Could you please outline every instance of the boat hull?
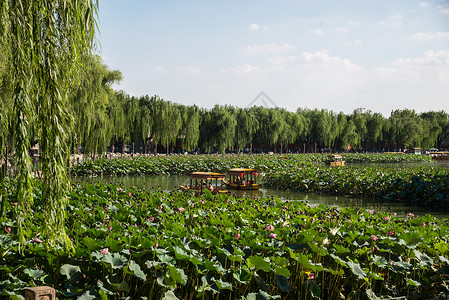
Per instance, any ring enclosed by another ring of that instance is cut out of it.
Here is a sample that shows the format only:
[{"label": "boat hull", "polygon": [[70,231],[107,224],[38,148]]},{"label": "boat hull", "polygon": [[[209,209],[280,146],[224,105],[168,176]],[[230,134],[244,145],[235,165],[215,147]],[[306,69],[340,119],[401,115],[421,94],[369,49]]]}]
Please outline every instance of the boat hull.
[{"label": "boat hull", "polygon": [[232,184],[228,183],[227,186],[228,189],[237,190],[259,190],[261,185],[257,184],[244,185]]}]

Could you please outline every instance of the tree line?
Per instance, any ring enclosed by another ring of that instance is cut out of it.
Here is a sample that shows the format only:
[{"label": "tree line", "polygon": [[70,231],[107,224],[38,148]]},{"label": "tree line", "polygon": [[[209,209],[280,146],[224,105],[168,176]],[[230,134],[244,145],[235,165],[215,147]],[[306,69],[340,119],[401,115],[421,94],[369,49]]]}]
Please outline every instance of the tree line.
[{"label": "tree line", "polygon": [[325,109],[316,109],[298,108],[295,113],[282,108],[268,108],[255,106],[247,108],[242,108],[226,105],[216,105],[211,109],[200,108],[195,105],[184,105],[165,100],[157,96],[147,96],[136,97],[111,89],[111,84],[121,80],[121,74],[118,70],[112,71],[97,57],[89,57],[83,82],[73,98],[72,105],[74,124],[72,147],[73,153],[80,145],[84,153],[103,153],[106,149],[124,151],[124,144],[134,145],[134,151],[145,153],[152,151],[199,151],[206,153],[249,150],[283,152],[287,151],[308,152],[316,152],[326,148],[335,152],[351,149],[366,151],[389,151],[414,147],[420,147],[426,149],[447,147],[449,143],[449,115],[444,111],[431,111],[420,113],[407,109],[392,111],[389,117],[385,117],[381,114],[360,108],[356,109],[350,114],[338,113]]}]

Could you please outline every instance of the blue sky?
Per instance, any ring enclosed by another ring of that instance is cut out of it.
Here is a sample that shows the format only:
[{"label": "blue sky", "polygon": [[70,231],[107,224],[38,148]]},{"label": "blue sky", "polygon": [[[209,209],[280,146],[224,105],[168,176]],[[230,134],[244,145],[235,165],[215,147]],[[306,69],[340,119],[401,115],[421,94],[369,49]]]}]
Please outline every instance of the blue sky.
[{"label": "blue sky", "polygon": [[[157,95],[168,101],[209,108],[217,104],[247,107],[262,90],[278,106],[293,111],[300,107],[326,109],[350,113],[357,108],[363,108],[389,116],[391,110],[409,108],[417,111],[444,110],[449,113],[449,0],[302,0],[292,1],[256,0],[138,1],[99,0],[99,30],[100,54],[110,69],[120,69],[125,79],[114,87],[134,96]],[[264,105],[261,98],[253,104]]]}]

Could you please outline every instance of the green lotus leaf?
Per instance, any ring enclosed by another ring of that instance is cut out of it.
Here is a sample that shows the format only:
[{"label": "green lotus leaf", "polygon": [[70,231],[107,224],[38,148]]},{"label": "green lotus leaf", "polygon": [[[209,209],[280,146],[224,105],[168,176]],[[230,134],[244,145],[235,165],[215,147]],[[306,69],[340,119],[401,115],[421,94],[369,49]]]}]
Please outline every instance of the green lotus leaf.
[{"label": "green lotus leaf", "polygon": [[93,291],[89,290],[87,291],[77,298],[77,300],[89,300],[98,299],[98,294],[97,294]]},{"label": "green lotus leaf", "polygon": [[439,242],[434,244],[434,248],[440,252],[442,254],[446,253],[449,249],[449,245],[443,241],[441,241]]},{"label": "green lotus leaf", "polygon": [[233,278],[237,281],[242,284],[246,284],[250,282],[251,280],[251,273],[244,269],[241,269],[233,273]]},{"label": "green lotus leaf", "polygon": [[272,296],[267,293],[267,292],[261,290],[257,293],[250,293],[243,299],[250,300],[266,300],[275,299],[279,299],[282,297],[279,295]]},{"label": "green lotus leaf", "polygon": [[287,278],[291,276],[290,270],[288,268],[280,267],[276,266],[275,269],[275,274],[278,275],[283,276]]},{"label": "green lotus leaf", "polygon": [[400,240],[400,244],[402,244],[410,248],[415,245],[421,242],[422,241],[422,237],[418,234],[415,232],[407,232],[405,233],[404,233],[399,236]]},{"label": "green lotus leaf", "polygon": [[366,278],[367,274],[366,272],[362,270],[359,263],[355,263],[351,261],[347,261],[349,262],[346,262],[347,266],[351,269],[352,273],[357,276],[358,279],[364,279]]},{"label": "green lotus leaf", "polygon": [[409,278],[408,280],[407,278],[407,285],[411,286],[415,286],[417,287],[421,285],[421,283],[417,281],[413,280]]},{"label": "green lotus leaf", "polygon": [[421,265],[424,266],[431,266],[434,262],[434,260],[430,258],[427,254],[423,253],[416,249],[414,249],[414,253],[416,258],[419,260]]},{"label": "green lotus leaf", "polygon": [[232,285],[230,283],[226,282],[223,281],[219,279],[215,279],[214,281],[217,286],[220,290],[224,289],[228,290],[232,290]]},{"label": "green lotus leaf", "polygon": [[26,270],[25,268],[23,272],[29,276],[34,279],[36,279],[40,277],[45,274],[45,272],[39,269],[31,269],[27,268]]},{"label": "green lotus leaf", "polygon": [[165,254],[159,254],[161,255],[157,255],[157,256],[161,262],[162,262],[166,263],[170,265],[174,265],[176,263],[176,259],[169,255]]},{"label": "green lotus leaf", "polygon": [[146,275],[141,269],[139,265],[132,260],[130,260],[129,265],[129,270],[131,270],[136,277],[142,279],[144,281],[146,281]]},{"label": "green lotus leaf", "polygon": [[175,246],[173,250],[174,250],[175,255],[176,259],[181,260],[188,258],[188,254],[181,248],[177,246]]},{"label": "green lotus leaf", "polygon": [[124,267],[127,264],[128,260],[123,256],[118,253],[114,253],[112,254],[108,253],[107,255],[106,253],[102,259],[102,261],[110,264],[113,269],[120,269]]},{"label": "green lotus leaf", "polygon": [[278,288],[284,292],[287,292],[291,290],[291,286],[286,276],[285,276],[278,274],[276,276],[276,284]]},{"label": "green lotus leaf", "polygon": [[170,273],[170,277],[175,280],[178,284],[185,285],[187,282],[188,278],[185,274],[183,269],[179,269],[173,266],[169,265],[168,268],[168,269]]},{"label": "green lotus leaf", "polygon": [[79,266],[76,266],[68,264],[65,264],[61,266],[60,270],[60,274],[66,276],[67,279],[72,282],[75,282],[81,279],[83,275]]},{"label": "green lotus leaf", "polygon": [[374,272],[370,272],[369,274],[373,279],[378,280],[384,280],[384,279],[381,275]]},{"label": "green lotus leaf", "polygon": [[304,268],[309,269],[313,271],[316,271],[316,266],[311,263],[310,262],[308,256],[301,253],[299,253],[298,257],[298,261]]},{"label": "green lotus leaf", "polygon": [[266,258],[258,256],[250,256],[248,259],[248,260],[253,267],[257,270],[261,270],[265,272],[269,272],[271,270],[271,266],[269,260],[269,259],[267,256]]},{"label": "green lotus leaf", "polygon": [[383,257],[375,255],[372,258],[374,263],[378,266],[382,268],[386,267],[388,265],[388,261]]},{"label": "green lotus leaf", "polygon": [[273,258],[272,256],[272,261],[274,261],[278,266],[282,266],[283,267],[288,265],[288,259],[284,257],[280,256],[274,256]]},{"label": "green lotus leaf", "polygon": [[170,291],[166,291],[163,298],[161,299],[164,300],[179,300],[178,296],[177,298],[176,295],[172,292],[174,291],[168,290]]}]

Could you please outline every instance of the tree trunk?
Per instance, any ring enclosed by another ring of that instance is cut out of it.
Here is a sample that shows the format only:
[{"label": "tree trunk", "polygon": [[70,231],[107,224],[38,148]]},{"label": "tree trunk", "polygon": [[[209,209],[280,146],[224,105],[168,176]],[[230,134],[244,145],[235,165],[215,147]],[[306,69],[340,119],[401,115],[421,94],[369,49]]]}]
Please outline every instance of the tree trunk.
[{"label": "tree trunk", "polygon": [[143,150],[142,148],[142,152],[145,156],[146,152],[146,141],[147,140],[143,139],[142,144]]},{"label": "tree trunk", "polygon": [[154,156],[157,156],[157,143],[155,143],[154,154]]},{"label": "tree trunk", "polygon": [[169,143],[167,142],[166,148],[167,146],[166,152],[168,156],[169,154]]},{"label": "tree trunk", "polygon": [[125,140],[123,136],[122,145],[121,153],[123,156],[125,149]]}]

